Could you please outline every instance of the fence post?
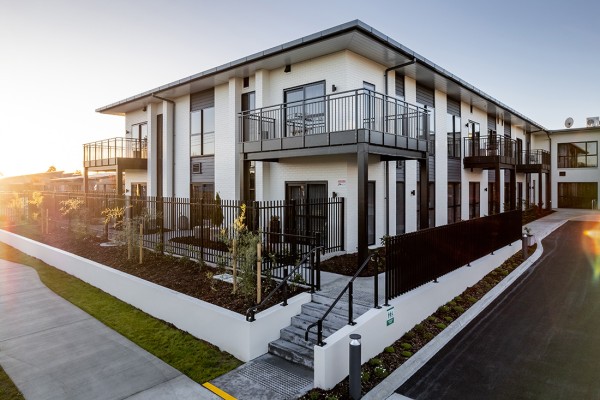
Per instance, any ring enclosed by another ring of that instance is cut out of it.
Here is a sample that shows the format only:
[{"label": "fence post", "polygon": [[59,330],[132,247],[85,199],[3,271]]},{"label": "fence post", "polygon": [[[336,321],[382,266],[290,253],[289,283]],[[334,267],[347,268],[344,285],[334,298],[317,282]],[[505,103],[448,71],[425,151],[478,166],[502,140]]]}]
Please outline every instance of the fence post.
[{"label": "fence post", "polygon": [[[316,290],[320,290],[321,279],[320,272],[320,255],[321,253],[318,249],[316,252]],[[318,247],[321,243],[321,236],[320,232],[316,232],[316,242],[317,240],[316,246]]]},{"label": "fence post", "polygon": [[352,280],[349,284],[348,291],[348,325],[355,325],[354,321],[353,320],[353,284]]},{"label": "fence post", "polygon": [[201,259],[204,260],[204,227],[203,206],[203,198],[200,198],[199,208],[200,220],[199,219],[200,227],[200,243],[201,255]]},{"label": "fence post", "polygon": [[232,269],[233,269],[232,273],[233,279],[233,294],[237,293],[237,259],[236,255],[237,249],[237,242],[234,238],[233,242],[232,261]]},{"label": "fence post", "polygon": [[133,234],[132,227],[132,223],[131,219],[128,219],[127,222],[126,230],[126,234],[128,250],[128,254],[127,258],[129,261],[132,257],[132,251],[133,253],[132,245],[132,238]]},{"label": "fence post", "polygon": [[139,227],[139,236],[140,234],[139,241],[139,264],[142,264],[143,262],[143,224],[140,224]]},{"label": "fence post", "polygon": [[261,279],[262,271],[262,254],[261,250],[262,250],[261,242],[257,242],[257,267],[256,271],[257,277],[257,304],[260,304],[262,299],[262,283]]}]

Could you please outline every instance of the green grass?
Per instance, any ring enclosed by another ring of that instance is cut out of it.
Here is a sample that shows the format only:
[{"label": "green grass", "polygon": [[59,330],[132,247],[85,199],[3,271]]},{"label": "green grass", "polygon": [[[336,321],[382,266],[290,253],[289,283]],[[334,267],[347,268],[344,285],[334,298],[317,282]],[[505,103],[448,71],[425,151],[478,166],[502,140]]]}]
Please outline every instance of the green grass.
[{"label": "green grass", "polygon": [[23,400],[24,397],[5,372],[0,365],[0,399],[7,400]]},{"label": "green grass", "polygon": [[[48,288],[149,352],[177,369],[198,383],[204,383],[238,367],[242,363],[227,352],[222,352],[215,346],[198,339],[166,322],[155,318],[132,306],[100,290],[33,257],[27,255],[7,245],[0,243],[0,258],[32,267],[37,271],[41,280]],[[0,389],[4,390],[6,380],[10,382],[9,389],[12,384],[6,375],[0,373]],[[4,399],[4,393],[0,391],[0,397]]]}]

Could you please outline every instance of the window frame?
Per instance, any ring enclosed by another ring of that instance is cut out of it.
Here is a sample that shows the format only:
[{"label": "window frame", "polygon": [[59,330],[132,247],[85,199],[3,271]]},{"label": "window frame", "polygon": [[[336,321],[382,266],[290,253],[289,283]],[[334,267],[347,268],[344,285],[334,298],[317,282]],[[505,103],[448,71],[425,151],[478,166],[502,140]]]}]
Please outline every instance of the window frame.
[{"label": "window frame", "polygon": [[[557,162],[558,168],[566,169],[583,168],[598,168],[598,141],[581,141],[579,142],[566,142],[557,144]],[[584,155],[577,154],[573,155],[569,153],[567,148],[566,155],[561,155],[561,149],[569,146],[573,147],[579,144],[585,144]],[[595,153],[590,154],[587,147],[592,143],[595,147]],[[585,157],[585,162],[581,166],[579,162],[580,157]],[[587,160],[590,159],[594,159],[593,165]]]}]

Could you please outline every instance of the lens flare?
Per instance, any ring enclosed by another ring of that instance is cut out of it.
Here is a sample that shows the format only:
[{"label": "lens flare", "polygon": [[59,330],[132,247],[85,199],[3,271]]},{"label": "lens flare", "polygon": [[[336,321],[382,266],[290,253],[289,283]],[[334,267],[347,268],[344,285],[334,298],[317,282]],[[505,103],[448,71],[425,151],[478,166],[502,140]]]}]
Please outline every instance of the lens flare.
[{"label": "lens flare", "polygon": [[583,232],[584,236],[588,238],[588,244],[591,240],[591,246],[586,246],[588,249],[587,253],[589,258],[593,273],[593,279],[594,283],[600,281],[600,225],[592,229],[588,229]]}]

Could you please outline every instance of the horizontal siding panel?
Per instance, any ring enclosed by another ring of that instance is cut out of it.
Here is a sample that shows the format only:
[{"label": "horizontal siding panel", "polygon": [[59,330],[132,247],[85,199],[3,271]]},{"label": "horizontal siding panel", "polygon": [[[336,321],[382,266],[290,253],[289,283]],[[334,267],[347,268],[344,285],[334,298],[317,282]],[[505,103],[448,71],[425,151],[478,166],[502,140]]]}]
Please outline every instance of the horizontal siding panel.
[{"label": "horizontal siding panel", "polygon": [[405,182],[405,162],[403,161],[399,161],[397,162],[396,175],[396,182]]},{"label": "horizontal siding panel", "polygon": [[207,108],[214,107],[215,102],[214,99],[214,89],[211,88],[207,90],[191,94],[190,105],[190,111],[196,111]]},{"label": "horizontal siding panel", "polygon": [[460,116],[460,101],[451,98],[447,98],[447,113],[451,114],[452,115],[461,117]]},{"label": "horizontal siding panel", "polygon": [[461,160],[459,159],[455,159],[449,158],[448,161],[448,182],[456,183],[457,182],[461,182]]},{"label": "horizontal siding panel", "polygon": [[417,84],[416,89],[416,99],[417,103],[425,105],[433,108],[435,107],[434,98],[434,90]]},{"label": "horizontal siding panel", "polygon": [[492,130],[496,131],[496,119],[495,115],[492,115],[488,114],[488,130]]},{"label": "horizontal siding panel", "polygon": [[204,157],[192,158],[191,161],[190,169],[192,172],[192,165],[196,163],[201,163],[201,173],[191,173],[191,179],[192,183],[214,183],[215,180],[214,175],[215,169],[214,156]]},{"label": "horizontal siding panel", "polygon": [[405,76],[401,74],[397,72],[396,71],[395,78],[395,96],[400,97],[404,98],[405,96],[404,77]]}]

